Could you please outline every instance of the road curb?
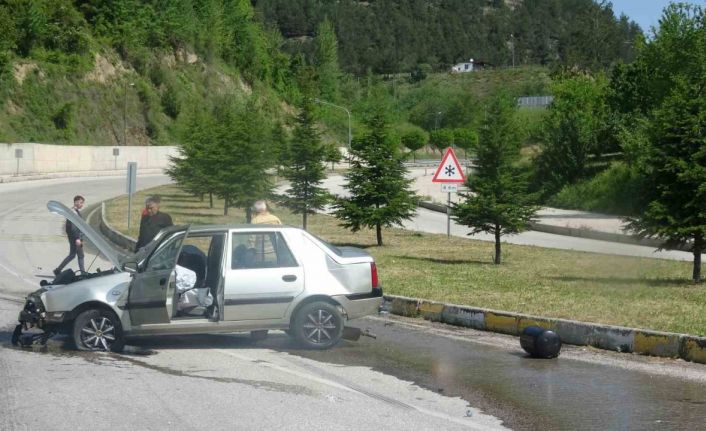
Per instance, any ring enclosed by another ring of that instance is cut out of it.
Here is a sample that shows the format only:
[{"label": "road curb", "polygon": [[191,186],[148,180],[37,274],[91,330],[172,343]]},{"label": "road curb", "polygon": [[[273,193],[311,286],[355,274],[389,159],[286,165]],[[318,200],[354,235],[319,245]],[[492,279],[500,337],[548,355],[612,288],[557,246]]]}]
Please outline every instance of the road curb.
[{"label": "road curb", "polygon": [[393,295],[384,295],[386,308],[393,314],[409,317],[419,317],[436,322],[517,336],[528,326],[539,326],[556,332],[565,343],[621,352],[661,357],[678,358],[688,361],[706,364],[706,338],[689,335],[590,323],[563,319],[549,318],[439,302]]},{"label": "road curb", "polygon": [[102,202],[100,208],[100,220],[99,224],[100,232],[110,241],[124,249],[134,251],[136,246],[137,240],[120,232],[112,227],[107,221],[105,217],[105,202]]}]

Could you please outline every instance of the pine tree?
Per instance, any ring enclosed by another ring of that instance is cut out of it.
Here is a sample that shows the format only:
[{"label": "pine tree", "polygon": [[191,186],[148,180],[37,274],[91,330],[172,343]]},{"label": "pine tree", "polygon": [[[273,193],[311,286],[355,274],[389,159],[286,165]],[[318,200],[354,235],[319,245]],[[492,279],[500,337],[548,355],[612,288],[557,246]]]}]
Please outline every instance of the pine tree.
[{"label": "pine tree", "polygon": [[192,112],[189,117],[182,133],[182,144],[179,148],[179,157],[170,157],[170,166],[166,172],[180,188],[192,194],[201,196],[207,192],[210,196],[210,207],[213,207],[212,193],[214,192],[215,184],[211,169],[215,156],[215,123],[210,115],[202,112]]},{"label": "pine tree", "polygon": [[662,106],[656,113],[647,154],[640,169],[647,180],[645,188],[642,192],[649,202],[645,211],[639,216],[630,219],[629,227],[642,236],[655,236],[665,240],[665,248],[690,244],[693,255],[693,265],[692,278],[694,282],[701,282],[701,255],[706,248],[704,242],[706,235],[706,99],[703,79],[693,84],[685,79],[678,81],[672,95],[666,99]]},{"label": "pine tree", "polygon": [[286,190],[286,194],[283,200],[284,205],[291,209],[296,214],[302,214],[302,227],[307,230],[307,216],[317,210],[321,210],[329,200],[329,193],[320,185],[325,177],[324,159],[326,154],[315,125],[313,101],[310,95],[306,95],[303,100],[289,147],[289,156],[288,165],[284,171],[284,177],[290,181],[290,188]]},{"label": "pine tree", "polygon": [[635,142],[622,146],[636,165],[642,179],[637,201],[642,211],[629,220],[629,227],[642,236],[654,236],[665,241],[662,247],[669,248],[679,245],[692,247],[693,259],[692,280],[701,282],[701,255],[705,249],[706,225],[706,72],[706,29],[703,9],[695,5],[681,3],[668,6],[663,13],[658,32],[639,52],[635,62],[622,68],[614,76],[611,84],[613,109],[623,114],[624,127],[635,130]]},{"label": "pine tree", "polygon": [[351,151],[352,159],[351,169],[345,176],[347,183],[344,187],[349,193],[349,197],[337,199],[335,214],[342,222],[343,226],[355,232],[364,227],[376,229],[377,246],[383,246],[382,228],[400,224],[405,220],[409,219],[414,215],[418,198],[410,186],[412,181],[406,178],[407,171],[403,164],[403,158],[399,150],[399,143],[393,140],[385,106],[380,102],[375,102],[370,117],[366,122],[369,131],[364,137],[354,140]]},{"label": "pine tree", "polygon": [[246,220],[250,217],[249,209],[253,202],[270,196],[274,187],[270,178],[265,171],[276,164],[269,154],[271,134],[264,115],[254,104],[254,97],[244,109],[236,107],[224,100],[216,110],[217,134],[215,141],[215,159],[210,167],[215,183],[215,190],[218,196],[224,199],[224,214],[227,215],[229,207],[234,206],[246,209]]},{"label": "pine tree", "polygon": [[469,176],[466,182],[469,192],[460,194],[462,202],[452,207],[452,217],[458,222],[471,228],[470,234],[485,232],[493,234],[495,238],[495,264],[501,264],[501,236],[518,233],[526,229],[537,209],[530,201],[531,197],[527,192],[527,177],[517,170],[516,163],[519,157],[520,141],[514,121],[514,109],[512,99],[505,96],[498,96],[491,101],[487,111],[487,116],[481,129],[476,162],[476,173]]},{"label": "pine tree", "polygon": [[326,100],[332,102],[338,101],[341,72],[340,71],[338,56],[338,43],[333,26],[328,19],[324,19],[319,25],[317,29],[315,59],[316,70],[318,78],[318,84],[321,97]]}]

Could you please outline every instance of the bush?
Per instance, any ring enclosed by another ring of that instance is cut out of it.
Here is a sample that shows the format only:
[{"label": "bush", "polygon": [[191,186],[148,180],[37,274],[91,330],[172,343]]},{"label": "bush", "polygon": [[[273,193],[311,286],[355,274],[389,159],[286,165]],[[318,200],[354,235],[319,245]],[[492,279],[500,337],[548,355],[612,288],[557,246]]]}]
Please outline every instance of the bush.
[{"label": "bush", "polygon": [[161,97],[161,103],[165,114],[166,114],[173,119],[176,119],[179,114],[181,106],[179,94],[177,89],[172,85],[167,85]]},{"label": "bush", "polygon": [[638,210],[639,193],[641,179],[638,175],[636,169],[629,166],[622,162],[615,162],[607,169],[601,172],[591,179],[571,185],[566,185],[555,195],[549,199],[548,205],[562,208],[599,212],[626,216],[635,214]]},{"label": "bush", "polygon": [[73,111],[74,111],[72,103],[65,103],[51,118],[56,128],[63,130],[68,129],[71,127],[73,120]]}]

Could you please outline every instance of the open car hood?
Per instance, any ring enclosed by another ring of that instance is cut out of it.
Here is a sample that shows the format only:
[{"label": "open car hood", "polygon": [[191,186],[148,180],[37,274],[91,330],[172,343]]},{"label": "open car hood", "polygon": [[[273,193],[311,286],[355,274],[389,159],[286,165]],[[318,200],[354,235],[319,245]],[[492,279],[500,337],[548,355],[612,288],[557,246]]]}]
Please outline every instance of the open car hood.
[{"label": "open car hood", "polygon": [[59,202],[51,200],[46,204],[50,212],[57,214],[71,221],[83,233],[85,238],[98,248],[101,254],[107,258],[117,269],[122,270],[122,263],[131,260],[135,260],[134,255],[119,251],[109,243],[103,236],[99,234],[71,209]]}]

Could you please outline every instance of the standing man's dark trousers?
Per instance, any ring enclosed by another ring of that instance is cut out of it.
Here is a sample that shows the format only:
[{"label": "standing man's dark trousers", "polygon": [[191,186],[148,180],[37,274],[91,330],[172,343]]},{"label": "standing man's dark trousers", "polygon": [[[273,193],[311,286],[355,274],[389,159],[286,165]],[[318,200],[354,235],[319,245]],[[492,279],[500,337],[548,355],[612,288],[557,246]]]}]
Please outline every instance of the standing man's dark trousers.
[{"label": "standing man's dark trousers", "polygon": [[85,273],[84,261],[84,257],[83,246],[76,246],[76,239],[69,239],[70,249],[69,254],[61,263],[56,269],[55,272],[57,274],[68,264],[77,256],[79,268],[82,273]]}]

